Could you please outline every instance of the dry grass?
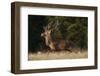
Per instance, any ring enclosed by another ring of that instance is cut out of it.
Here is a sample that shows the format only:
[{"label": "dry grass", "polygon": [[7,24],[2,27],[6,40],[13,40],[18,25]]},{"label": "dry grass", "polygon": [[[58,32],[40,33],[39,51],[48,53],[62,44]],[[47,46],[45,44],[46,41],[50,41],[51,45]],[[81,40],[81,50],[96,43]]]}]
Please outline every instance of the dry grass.
[{"label": "dry grass", "polygon": [[88,56],[88,55],[87,51],[85,51],[79,52],[81,51],[74,52],[76,51],[72,52],[65,51],[62,51],[58,52],[49,52],[41,53],[43,52],[33,53],[29,53],[28,58],[28,60],[46,60],[59,59],[74,59],[87,58]]}]

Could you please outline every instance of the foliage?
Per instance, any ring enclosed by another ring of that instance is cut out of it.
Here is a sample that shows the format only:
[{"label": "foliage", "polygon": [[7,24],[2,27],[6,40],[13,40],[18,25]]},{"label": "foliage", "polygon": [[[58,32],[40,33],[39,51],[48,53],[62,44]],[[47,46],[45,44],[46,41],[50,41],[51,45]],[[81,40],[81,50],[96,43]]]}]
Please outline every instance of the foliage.
[{"label": "foliage", "polygon": [[[57,36],[60,36],[68,41],[69,41],[73,42],[76,46],[82,48],[80,49],[85,48],[87,48],[87,18],[85,17],[68,17],[54,16],[48,16],[47,19],[48,23],[51,22],[52,22],[54,23],[49,26],[53,26],[54,30],[53,33],[54,38],[57,38]],[[59,34],[61,35],[58,35]]]}]

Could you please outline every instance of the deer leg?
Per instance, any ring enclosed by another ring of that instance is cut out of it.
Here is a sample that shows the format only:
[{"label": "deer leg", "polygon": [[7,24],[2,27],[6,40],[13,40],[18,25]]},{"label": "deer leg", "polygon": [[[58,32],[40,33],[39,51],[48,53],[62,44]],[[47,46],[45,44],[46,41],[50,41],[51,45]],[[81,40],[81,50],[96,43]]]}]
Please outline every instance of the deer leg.
[{"label": "deer leg", "polygon": [[68,50],[67,51],[71,52],[73,51],[67,48],[64,50]]}]

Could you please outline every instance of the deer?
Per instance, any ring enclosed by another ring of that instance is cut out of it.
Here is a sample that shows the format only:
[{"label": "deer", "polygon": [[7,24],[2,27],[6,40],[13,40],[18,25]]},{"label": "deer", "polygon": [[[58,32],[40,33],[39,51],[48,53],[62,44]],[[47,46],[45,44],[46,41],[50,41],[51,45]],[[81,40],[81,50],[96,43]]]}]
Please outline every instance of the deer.
[{"label": "deer", "polygon": [[46,44],[47,48],[48,46],[51,51],[63,50],[67,50],[71,52],[72,51],[67,48],[65,47],[67,47],[66,42],[64,39],[53,39],[51,35],[51,34],[53,30],[53,29],[50,28],[50,26],[46,26],[44,27],[43,28],[44,31],[45,32],[41,33],[41,37],[43,37],[45,42],[45,46]]}]

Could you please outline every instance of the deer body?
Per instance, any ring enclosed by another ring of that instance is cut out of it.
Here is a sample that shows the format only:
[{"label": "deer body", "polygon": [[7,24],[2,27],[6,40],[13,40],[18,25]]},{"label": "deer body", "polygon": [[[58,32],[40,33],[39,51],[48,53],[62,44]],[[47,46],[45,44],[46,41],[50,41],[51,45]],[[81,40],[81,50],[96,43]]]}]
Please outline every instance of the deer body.
[{"label": "deer body", "polygon": [[46,46],[48,46],[51,50],[55,50],[55,48],[56,50],[55,45],[52,39],[50,33],[52,32],[50,31],[46,31],[40,35],[43,37],[44,37]]},{"label": "deer body", "polygon": [[42,37],[44,38],[46,46],[47,46],[51,49],[49,50],[64,50],[66,47],[66,41],[62,39],[56,39],[54,40],[51,35],[51,31],[53,31],[47,27],[44,27],[44,32],[42,33],[41,34]]}]

